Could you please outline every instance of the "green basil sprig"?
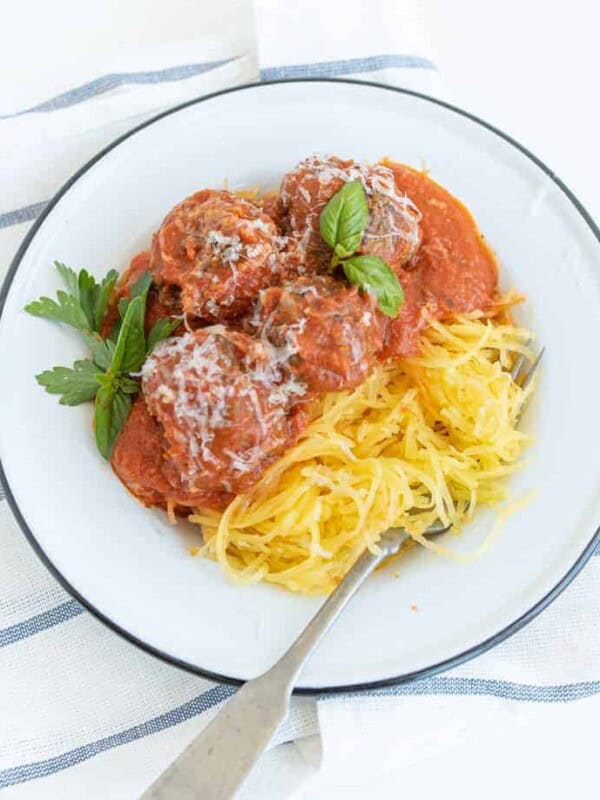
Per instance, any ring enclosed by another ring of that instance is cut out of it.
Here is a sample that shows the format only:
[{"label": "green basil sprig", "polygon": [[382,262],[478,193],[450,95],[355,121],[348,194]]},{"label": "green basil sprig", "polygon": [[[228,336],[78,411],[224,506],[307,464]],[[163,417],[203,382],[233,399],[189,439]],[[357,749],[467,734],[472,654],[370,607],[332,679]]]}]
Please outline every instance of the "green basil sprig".
[{"label": "green basil sprig", "polygon": [[355,255],[362,241],[368,222],[368,203],[365,191],[360,181],[356,180],[345,184],[329,201],[320,215],[320,230],[322,238],[333,250],[331,268],[341,265],[349,282],[375,295],[382,312],[392,318],[396,317],[404,300],[404,294],[398,278],[387,262],[378,256],[366,255]]},{"label": "green basil sprig", "polygon": [[99,284],[85,269],[78,273],[56,261],[55,266],[65,283],[69,292],[57,291],[57,301],[44,296],[24,307],[28,313],[72,326],[82,333],[90,350],[90,357],[76,361],[71,368],[58,366],[37,375],[36,380],[48,393],[60,395],[60,404],[74,406],[95,399],[94,428],[98,450],[104,458],[110,459],[117,438],[131,408],[131,397],[140,390],[136,376],[147,356],[158,342],[170,336],[181,323],[181,317],[162,318],[155,323],[146,338],[144,327],[147,297],[152,281],[151,272],[145,271],[131,288],[129,298],[122,298],[118,304],[119,317],[108,338],[103,340],[100,334],[110,295],[118,276],[117,271],[111,270]]}]

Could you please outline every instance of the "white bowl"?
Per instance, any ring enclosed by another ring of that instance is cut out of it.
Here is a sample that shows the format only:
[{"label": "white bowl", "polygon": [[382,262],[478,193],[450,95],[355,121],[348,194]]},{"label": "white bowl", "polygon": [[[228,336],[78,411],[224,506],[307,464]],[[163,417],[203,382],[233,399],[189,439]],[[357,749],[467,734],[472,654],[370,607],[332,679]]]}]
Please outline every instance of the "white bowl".
[{"label": "white bowl", "polygon": [[[465,112],[417,94],[371,84],[311,80],[248,86],[206,97],[167,112],[116,141],[83,168],[60,191],[31,230],[14,261],[0,297],[0,454],[8,498],[29,541],[62,584],[104,622],[137,644],[171,662],[220,680],[236,681],[252,677],[273,663],[313,614],[321,600],[288,594],[271,586],[233,587],[214,563],[189,557],[184,544],[198,533],[172,528],[160,512],[146,510],[129,496],[96,451],[91,430],[91,405],[65,409],[36,385],[34,375],[47,367],[70,363],[85,351],[75,333],[22,312],[25,302],[57,289],[53,259],[102,274],[110,267],[123,269],[133,254],[149,245],[150,236],[172,205],[201,187],[276,186],[284,171],[314,151],[370,160],[386,155],[420,168],[425,163],[434,178],[467,204],[500,259],[502,286],[515,286],[529,297],[522,316],[547,347],[537,398],[523,422],[536,439],[526,468],[510,483],[513,497],[535,489],[534,500],[508,520],[493,548],[469,567],[419,550],[371,578],[305,669],[299,689],[313,691],[368,687],[424,675],[452,666],[494,645],[526,623],[564,588],[586,561],[598,540],[600,464],[597,418],[599,390],[600,234],[582,207],[553,173],[513,140]],[[475,549],[488,530],[494,514],[485,512],[452,545],[464,553]]]}]

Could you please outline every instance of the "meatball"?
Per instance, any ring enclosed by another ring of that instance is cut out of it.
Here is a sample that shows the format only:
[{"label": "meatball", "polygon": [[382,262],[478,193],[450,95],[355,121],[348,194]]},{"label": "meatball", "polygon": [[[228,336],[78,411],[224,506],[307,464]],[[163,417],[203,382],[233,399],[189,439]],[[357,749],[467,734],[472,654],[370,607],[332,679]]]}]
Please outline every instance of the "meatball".
[{"label": "meatball", "polygon": [[223,490],[187,492],[176,475],[168,477],[165,472],[165,464],[164,453],[166,442],[161,424],[149,413],[144,397],[139,396],[134,402],[130,414],[122,428],[116,443],[111,461],[114,471],[130,492],[146,505],[166,507],[169,500],[181,507],[209,506],[218,508],[226,505],[233,495]]},{"label": "meatball", "polygon": [[376,302],[373,296],[326,275],[300,279],[283,287],[273,287],[260,292],[253,318],[249,322],[249,330],[260,331],[261,337],[274,347],[280,358],[295,377],[306,385],[311,392],[334,391],[353,388],[365,379],[375,362],[377,353],[381,348],[383,335],[381,315],[376,312]]},{"label": "meatball", "polygon": [[360,180],[368,197],[369,221],[358,253],[376,255],[386,260],[395,271],[407,264],[417,251],[420,245],[419,210],[408,197],[397,190],[392,170],[383,165],[363,166],[349,160],[342,160],[336,157],[321,158],[314,155],[302,161],[296,169],[285,176],[281,185],[279,214],[283,230],[290,236],[289,255],[298,262],[297,272],[317,272],[327,268],[331,257],[331,250],[320,237],[319,217],[327,202],[346,182]]},{"label": "meatball", "polygon": [[256,294],[260,289],[277,282],[281,268],[280,240],[275,222],[251,202],[227,191],[203,190],[189,197],[171,210],[153,240],[150,265],[157,284],[180,288],[184,313],[209,321],[225,321],[233,319],[248,311]]},{"label": "meatball", "polygon": [[270,217],[277,225],[279,222],[279,195],[277,191],[270,190],[264,193],[260,199],[260,206],[263,213]]},{"label": "meatball", "polygon": [[180,482],[186,492],[215,494],[223,490],[231,495],[245,491],[259,479],[266,468],[295,441],[305,422],[303,411],[298,407],[291,409],[288,391],[276,364],[265,346],[244,333],[229,331],[222,326],[212,326],[158,344],[142,368],[142,387],[149,411],[162,426],[166,442],[164,472],[170,482],[175,485]]}]

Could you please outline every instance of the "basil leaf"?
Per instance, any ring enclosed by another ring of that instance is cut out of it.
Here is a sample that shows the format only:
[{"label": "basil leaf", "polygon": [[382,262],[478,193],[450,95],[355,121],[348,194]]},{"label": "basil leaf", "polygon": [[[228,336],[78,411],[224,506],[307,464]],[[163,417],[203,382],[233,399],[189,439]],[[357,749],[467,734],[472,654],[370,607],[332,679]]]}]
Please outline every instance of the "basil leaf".
[{"label": "basil leaf", "polygon": [[94,430],[97,447],[102,456],[107,460],[110,456],[110,432],[112,416],[112,409],[114,398],[116,393],[113,386],[104,386],[98,392],[96,396],[94,419]]},{"label": "basil leaf", "polygon": [[140,385],[138,382],[127,377],[122,377],[118,379],[118,385],[121,390],[122,391],[127,394],[133,394],[137,393],[140,389]]},{"label": "basil leaf", "polygon": [[107,339],[114,344],[117,340],[119,335],[122,323],[122,318],[118,317],[115,321],[108,335]]},{"label": "basil leaf", "polygon": [[119,299],[117,306],[119,317],[113,325],[109,335],[110,339],[116,342],[118,338],[123,320],[125,316],[131,300],[142,296],[144,305],[144,317],[147,299],[147,295],[152,283],[152,276],[150,271],[146,270],[137,280],[131,288],[129,297],[123,297]]},{"label": "basil leaf", "polygon": [[54,265],[57,270],[58,271],[71,295],[78,299],[79,295],[79,280],[76,272],[61,262],[55,261]]},{"label": "basil leaf", "polygon": [[89,324],[87,317],[81,307],[77,298],[64,292],[59,290],[57,293],[57,301],[51,299],[47,297],[42,297],[35,301],[31,302],[23,309],[32,315],[67,324],[79,330],[84,331],[88,330]]},{"label": "basil leaf", "polygon": [[133,299],[140,296],[146,297],[152,283],[152,275],[150,270],[144,271],[133,285],[130,292],[130,298]]},{"label": "basil leaf", "polygon": [[96,378],[97,368],[89,358],[84,360],[75,361],[72,368],[58,366],[36,375],[36,380],[49,394],[61,394],[60,403],[64,405],[74,406],[92,400],[99,389],[99,383]]},{"label": "basil leaf", "polygon": [[167,338],[181,325],[183,318],[181,317],[167,317],[159,319],[155,322],[147,337],[146,350],[147,354],[151,352],[157,343]]},{"label": "basil leaf", "polygon": [[130,413],[132,400],[130,396],[121,391],[117,391],[114,397],[111,430],[111,452],[118,436]]},{"label": "basil leaf", "polygon": [[386,262],[378,256],[363,255],[365,256],[356,256],[341,263],[344,271],[350,283],[357,285],[364,290],[369,291],[376,296],[381,311],[388,316],[394,318],[398,315],[401,306],[404,300],[404,294],[397,276]]},{"label": "basil leaf", "polygon": [[109,369],[112,374],[116,375],[122,372],[136,372],[141,366],[146,356],[146,347],[144,329],[145,297],[139,296],[130,301],[122,323]]},{"label": "basil leaf", "polygon": [[322,238],[334,251],[339,258],[345,258],[352,255],[356,251],[360,244],[367,226],[369,213],[366,193],[360,181],[352,181],[344,185],[329,201],[320,215],[320,230]]},{"label": "basil leaf", "polygon": [[131,406],[131,399],[128,395],[116,389],[115,384],[101,387],[96,396],[94,424],[96,443],[99,451],[106,460],[110,459],[117,438],[129,414]]},{"label": "basil leaf", "polygon": [[111,293],[118,277],[118,272],[115,270],[110,270],[102,281],[97,292],[94,310],[94,330],[99,331],[102,325]]}]

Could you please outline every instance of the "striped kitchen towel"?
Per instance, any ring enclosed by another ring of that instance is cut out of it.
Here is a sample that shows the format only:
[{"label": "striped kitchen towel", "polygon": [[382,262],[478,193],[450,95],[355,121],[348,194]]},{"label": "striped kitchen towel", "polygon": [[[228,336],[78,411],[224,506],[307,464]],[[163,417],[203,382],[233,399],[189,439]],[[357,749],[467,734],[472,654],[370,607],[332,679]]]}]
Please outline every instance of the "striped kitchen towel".
[{"label": "striped kitchen towel", "polygon": [[[145,655],[101,625],[58,585],[32,553],[4,501],[0,501],[0,796],[10,798],[129,800],[138,796],[209,720],[234,690],[182,672]],[[537,621],[492,652],[441,676],[360,696],[294,699],[291,714],[241,795],[246,799],[275,800],[292,797],[331,800],[341,786],[346,796],[362,797],[387,774],[396,775],[406,791],[407,771],[435,757],[467,765],[482,741],[493,745],[500,759],[512,759],[516,741],[527,742],[531,759],[545,745],[547,730],[585,751],[584,731],[600,711],[600,558],[594,558],[576,582]],[[222,41],[199,41],[130,52],[92,74],[88,65],[46,97],[40,91],[21,105],[0,106],[0,270],[5,271],[21,239],[53,193],[86,159],[127,129],[171,105],[227,87],[252,81],[311,76],[367,78],[437,94],[438,78],[418,3],[406,0],[362,2],[318,3],[283,4],[276,0],[256,0],[256,50],[247,47],[247,38],[230,31]],[[169,13],[184,5],[172,2]]]}]

